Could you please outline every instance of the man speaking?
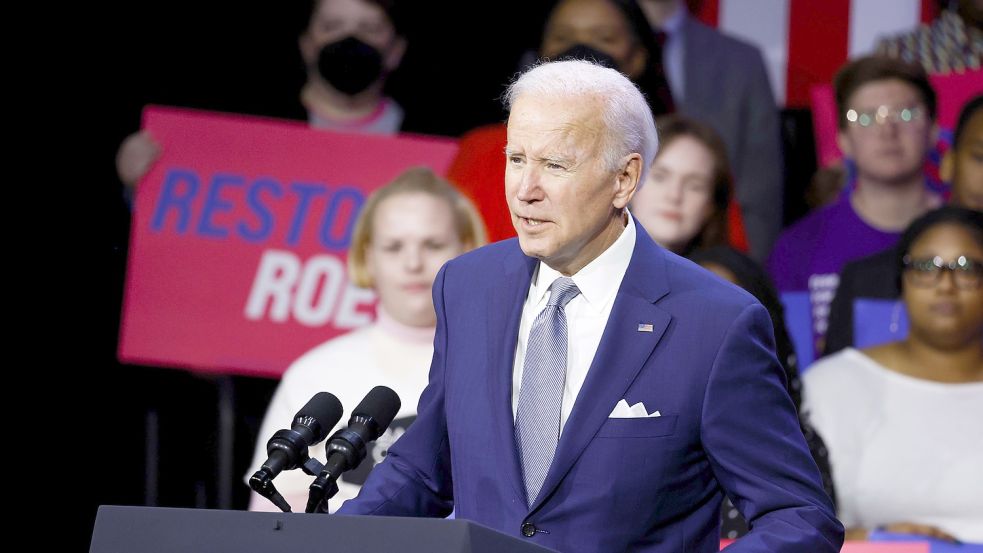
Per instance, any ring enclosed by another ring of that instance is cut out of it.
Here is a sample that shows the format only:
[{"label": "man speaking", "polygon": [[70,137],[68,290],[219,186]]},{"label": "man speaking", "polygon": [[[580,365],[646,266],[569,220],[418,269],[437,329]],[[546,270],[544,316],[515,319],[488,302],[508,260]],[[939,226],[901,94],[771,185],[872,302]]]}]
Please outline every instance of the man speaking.
[{"label": "man speaking", "polygon": [[372,473],[357,498],[344,504],[338,513],[440,517],[450,513],[564,552],[716,552],[721,502],[725,491],[749,521],[753,530],[730,548],[735,551],[838,552],[843,531],[822,488],[817,468],[809,454],[773,350],[772,325],[766,310],[748,295],[656,245],[625,209],[656,152],[656,130],[646,100],[629,80],[617,72],[582,60],[541,64],[521,75],[505,94],[509,110],[505,189],[518,238],[493,244],[450,261],[438,274],[433,291],[438,323],[429,385],[421,397],[416,421]]}]

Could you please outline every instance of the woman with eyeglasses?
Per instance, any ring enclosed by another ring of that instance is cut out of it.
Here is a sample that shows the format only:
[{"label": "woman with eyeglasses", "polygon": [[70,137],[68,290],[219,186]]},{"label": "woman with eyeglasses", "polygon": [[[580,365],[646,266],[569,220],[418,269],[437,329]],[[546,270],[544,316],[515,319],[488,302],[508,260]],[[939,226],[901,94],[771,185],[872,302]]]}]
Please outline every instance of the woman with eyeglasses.
[{"label": "woman with eyeglasses", "polygon": [[867,539],[874,532],[917,534],[939,539],[983,544],[983,323],[983,212],[957,207],[944,207],[915,220],[899,240],[902,298],[910,319],[910,333],[906,339],[863,350],[848,348],[815,364],[804,375],[804,406],[810,420],[827,445],[838,501],[839,516],[847,529],[847,539]]}]

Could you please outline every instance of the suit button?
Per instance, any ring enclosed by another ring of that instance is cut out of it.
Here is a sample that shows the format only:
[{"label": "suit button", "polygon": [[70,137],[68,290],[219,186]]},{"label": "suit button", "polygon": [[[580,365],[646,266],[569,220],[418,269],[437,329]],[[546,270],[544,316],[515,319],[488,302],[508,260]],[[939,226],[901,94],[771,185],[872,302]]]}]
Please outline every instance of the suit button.
[{"label": "suit button", "polygon": [[537,530],[535,525],[529,522],[524,522],[521,527],[522,534],[526,537],[533,537]]}]

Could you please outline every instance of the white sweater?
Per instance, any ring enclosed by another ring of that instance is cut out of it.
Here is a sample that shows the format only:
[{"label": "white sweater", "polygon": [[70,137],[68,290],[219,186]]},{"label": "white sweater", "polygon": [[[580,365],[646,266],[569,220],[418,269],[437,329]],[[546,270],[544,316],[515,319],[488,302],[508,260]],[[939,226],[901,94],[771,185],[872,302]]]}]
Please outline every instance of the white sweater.
[{"label": "white sweater", "polygon": [[[277,430],[289,427],[294,415],[318,391],[327,391],[338,397],[346,410],[337,427],[346,426],[352,411],[370,390],[377,385],[384,385],[393,389],[401,398],[401,407],[392,425],[374,444],[370,444],[366,458],[355,472],[344,474],[338,483],[339,491],[329,503],[332,513],[345,501],[356,496],[367,472],[376,463],[380,462],[391,444],[405,431],[405,427],[415,419],[418,400],[426,385],[433,351],[433,329],[401,329],[389,319],[388,324],[377,322],[317,346],[296,360],[284,374],[269,406],[259,433],[251,468],[245,476],[246,482],[267,458],[266,443]],[[283,472],[275,478],[274,485],[296,512],[304,512],[307,503],[308,489],[314,478],[298,469]],[[250,503],[250,510],[276,511],[276,506],[253,492]],[[324,441],[308,450],[311,456],[325,462]]]},{"label": "white sweater", "polygon": [[889,523],[906,522],[934,525],[965,542],[983,543],[983,383],[945,384],[907,376],[888,369],[855,349],[848,349],[817,362],[803,376],[804,408],[828,448],[839,506],[839,517],[846,527],[875,528]]}]

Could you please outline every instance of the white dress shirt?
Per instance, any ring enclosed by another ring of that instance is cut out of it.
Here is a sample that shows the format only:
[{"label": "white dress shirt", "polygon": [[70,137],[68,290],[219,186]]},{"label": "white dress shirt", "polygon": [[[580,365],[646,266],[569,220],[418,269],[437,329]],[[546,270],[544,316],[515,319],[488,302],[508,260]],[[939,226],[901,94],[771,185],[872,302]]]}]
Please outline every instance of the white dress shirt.
[{"label": "white dress shirt", "polygon": [[[566,375],[561,408],[560,429],[561,433],[585,380],[613,307],[614,301],[632,256],[636,239],[636,230],[632,216],[626,210],[628,222],[624,230],[614,243],[587,265],[571,277],[581,292],[565,306],[568,330]],[[522,379],[526,348],[532,323],[539,314],[547,305],[552,283],[563,275],[540,261],[531,281],[528,295],[523,305],[513,366],[512,399],[513,420],[515,418]]]}]

